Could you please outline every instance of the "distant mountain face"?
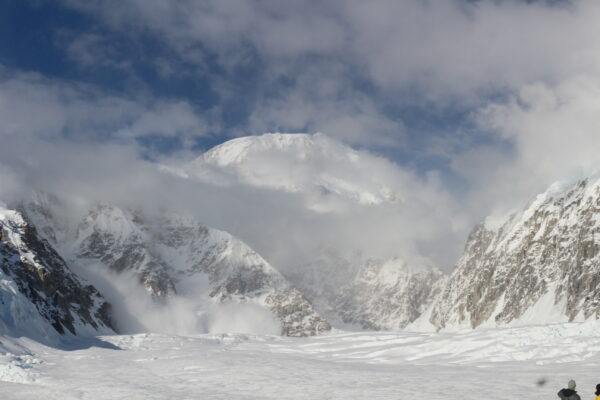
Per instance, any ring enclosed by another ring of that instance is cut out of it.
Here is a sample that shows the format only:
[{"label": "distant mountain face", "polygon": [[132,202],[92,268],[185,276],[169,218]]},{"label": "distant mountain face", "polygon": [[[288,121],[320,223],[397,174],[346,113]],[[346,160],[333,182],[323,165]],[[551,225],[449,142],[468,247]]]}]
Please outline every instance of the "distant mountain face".
[{"label": "distant mountain face", "polygon": [[398,257],[389,259],[362,259],[359,255],[349,258],[342,257],[330,249],[320,253],[313,263],[302,267],[302,273],[291,275],[290,279],[332,323],[337,322],[342,325],[371,330],[400,330],[419,318],[439,293],[445,276],[436,268],[425,260],[407,262]]},{"label": "distant mountain face", "polygon": [[57,334],[77,334],[88,333],[95,334],[112,332],[110,317],[110,306],[93,286],[85,283],[72,273],[65,262],[49,243],[42,239],[35,228],[17,211],[0,207],[0,334],[25,336],[44,341],[50,340]]},{"label": "distant mountain face", "polygon": [[437,328],[490,326],[520,323],[548,323],[600,317],[600,179],[585,179],[572,186],[555,185],[539,196],[524,210],[511,216],[499,227],[480,225],[470,235],[464,253],[444,289],[431,308],[429,317],[432,324]]},{"label": "distant mountain face", "polygon": [[313,308],[304,295],[290,285],[282,275],[257,253],[244,243],[227,233],[204,226],[193,219],[165,211],[159,215],[149,216],[139,211],[128,210],[109,205],[99,205],[91,208],[80,222],[70,227],[61,221],[53,210],[59,200],[50,196],[40,196],[36,201],[25,203],[24,207],[29,218],[37,223],[50,241],[60,239],[61,245],[57,244],[69,262],[82,266],[100,264],[111,271],[134,273],[148,292],[158,300],[172,296],[184,296],[203,306],[215,302],[253,303],[270,310],[282,324],[282,333],[291,336],[301,336],[312,335],[330,330],[330,326]]},{"label": "distant mountain face", "polygon": [[434,267],[428,265],[417,268],[413,265],[409,264],[398,258],[383,260],[369,260],[352,281],[343,287],[334,302],[335,310],[345,323],[359,324],[363,329],[378,330],[397,330],[402,329],[420,317],[440,291],[444,281],[442,273]]}]

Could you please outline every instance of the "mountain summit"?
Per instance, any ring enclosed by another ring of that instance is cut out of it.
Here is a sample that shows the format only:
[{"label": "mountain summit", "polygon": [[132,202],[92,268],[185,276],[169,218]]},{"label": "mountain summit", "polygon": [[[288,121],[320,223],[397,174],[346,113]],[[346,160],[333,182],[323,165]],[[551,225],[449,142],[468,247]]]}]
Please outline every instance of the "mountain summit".
[{"label": "mountain summit", "polygon": [[300,193],[309,197],[309,207],[318,210],[327,210],[324,203],[329,196],[364,205],[372,205],[398,202],[399,198],[392,179],[387,179],[388,174],[384,172],[388,162],[363,151],[357,151],[322,134],[290,134],[274,133],[257,136],[242,137],[228,141],[206,152],[183,169],[185,176],[220,184],[240,183],[279,190],[291,193]]}]

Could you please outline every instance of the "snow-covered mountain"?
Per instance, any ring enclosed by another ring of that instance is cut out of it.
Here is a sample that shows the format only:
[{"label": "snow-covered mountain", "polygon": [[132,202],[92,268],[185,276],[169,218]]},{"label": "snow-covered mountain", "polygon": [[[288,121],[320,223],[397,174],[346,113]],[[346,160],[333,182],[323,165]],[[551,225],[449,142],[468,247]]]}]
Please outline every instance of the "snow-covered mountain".
[{"label": "snow-covered mountain", "polygon": [[110,306],[94,287],[85,283],[72,273],[65,262],[49,243],[41,238],[35,228],[18,212],[0,206],[0,334],[12,336],[25,336],[44,342],[54,341],[58,334],[99,334],[112,332],[110,317]]},{"label": "snow-covered mountain", "polygon": [[[378,207],[393,214],[404,206],[404,197],[412,194],[400,192],[410,178],[388,161],[364,151],[356,150],[322,134],[284,134],[278,133],[237,138],[226,142],[208,151],[187,165],[166,169],[186,179],[222,186],[251,186],[285,193],[304,206],[299,212],[312,212],[317,215],[336,214],[343,218],[353,219],[357,213],[370,212]],[[357,254],[329,243],[323,243],[306,250],[302,260],[284,260],[288,266],[282,271],[292,284],[302,291],[321,313],[329,319],[373,329],[402,328],[417,317],[420,309],[429,304],[433,292],[431,286],[442,275],[425,260],[420,268],[398,260],[408,258],[401,252],[389,259],[376,259],[371,255]],[[356,232],[350,234],[357,240],[366,233]],[[373,224],[375,231],[382,228]]]},{"label": "snow-covered mountain", "polygon": [[[469,237],[463,254],[451,276],[443,276],[426,257],[400,254],[383,259],[332,247],[327,242],[295,264],[275,267],[244,242],[226,232],[204,226],[194,218],[168,211],[152,212],[106,204],[91,206],[85,201],[73,208],[54,195],[38,195],[21,205],[24,216],[6,209],[2,215],[3,299],[28,311],[3,316],[4,331],[10,331],[7,320],[23,325],[21,316],[37,311],[60,332],[75,332],[81,326],[99,329],[109,328],[107,307],[93,287],[78,288],[78,280],[66,267],[79,271],[100,266],[103,270],[133,275],[159,304],[175,297],[192,300],[199,320],[210,305],[251,304],[274,315],[287,336],[303,336],[331,330],[325,319],[368,329],[453,329],[505,325],[562,322],[600,317],[600,177],[595,177],[569,185],[554,185],[522,210],[493,225],[490,218],[475,228]],[[284,192],[310,201],[300,206],[325,219],[330,198],[355,204],[351,211],[376,208],[392,213],[402,206],[392,181],[384,175],[361,173],[362,162],[371,155],[349,148],[322,135],[294,135],[272,134],[232,140],[219,146],[175,172],[192,182],[198,180],[216,185],[246,185]],[[45,291],[44,275],[31,276],[30,264],[41,270],[64,270],[67,288],[51,290],[74,295],[68,303],[31,292],[28,288]],[[286,245],[287,236],[282,234],[275,247]],[[352,218],[352,213],[340,214],[336,218]],[[353,236],[365,237],[360,231]]]},{"label": "snow-covered mountain", "polygon": [[38,195],[34,201],[23,203],[27,216],[38,225],[50,242],[54,242],[68,262],[83,268],[89,268],[98,264],[112,271],[134,273],[148,292],[158,300],[178,296],[188,299],[198,307],[198,314],[214,303],[251,303],[271,311],[282,324],[282,333],[291,336],[301,336],[312,335],[329,330],[330,326],[313,308],[304,295],[290,285],[282,275],[263,258],[248,246],[228,233],[204,226],[192,218],[165,211],[150,216],[140,211],[124,209],[111,205],[97,205],[87,211],[80,222],[70,225],[61,218],[57,208],[63,207],[60,200],[54,196]]},{"label": "snow-covered mountain", "polygon": [[302,273],[289,275],[291,280],[332,323],[337,323],[341,326],[351,326],[372,330],[400,330],[417,319],[439,293],[445,277],[438,269],[426,260],[408,262],[398,257],[387,259],[364,259],[358,254],[350,258],[343,257],[331,249],[324,249],[312,263],[301,268]]},{"label": "snow-covered mountain", "polygon": [[464,253],[444,289],[431,308],[424,316],[437,328],[469,327],[558,322],[598,318],[600,314],[600,179],[595,177],[582,180],[573,185],[556,184],[540,195],[522,211],[512,214],[504,223],[494,226],[488,221],[477,226],[469,237]]},{"label": "snow-covered mountain", "polygon": [[369,260],[352,281],[341,289],[334,303],[335,310],[345,323],[359,324],[363,329],[378,330],[384,329],[391,330],[398,330],[404,328],[421,316],[441,289],[444,282],[443,274],[433,266],[427,265],[418,266],[414,263],[408,263],[399,258],[394,258],[387,260]]},{"label": "snow-covered mountain", "polygon": [[[282,190],[291,193],[300,193],[306,197],[307,205],[317,211],[331,211],[328,200],[332,197],[365,205],[375,205],[385,203],[394,203],[400,201],[399,194],[385,173],[385,161],[367,153],[357,151],[322,134],[282,134],[278,133],[237,138],[226,142],[211,149],[178,171],[181,175],[221,185],[239,183]],[[382,164],[381,173],[373,173],[373,168]]]}]

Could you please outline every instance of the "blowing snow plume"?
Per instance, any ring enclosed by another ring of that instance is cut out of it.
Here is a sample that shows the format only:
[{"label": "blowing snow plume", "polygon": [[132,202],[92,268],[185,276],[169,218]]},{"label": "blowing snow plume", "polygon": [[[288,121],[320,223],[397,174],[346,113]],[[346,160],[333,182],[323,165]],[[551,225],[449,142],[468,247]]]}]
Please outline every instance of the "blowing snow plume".
[{"label": "blowing snow plume", "polygon": [[221,303],[190,295],[175,295],[160,299],[149,295],[148,291],[139,283],[139,277],[129,271],[118,273],[108,270],[104,265],[96,264],[79,268],[75,271],[94,285],[112,305],[112,317],[115,328],[119,333],[126,334],[145,333],[149,332],[169,334],[188,335],[203,333],[239,333],[269,335],[281,335],[281,323],[266,306],[250,302],[229,302]]}]

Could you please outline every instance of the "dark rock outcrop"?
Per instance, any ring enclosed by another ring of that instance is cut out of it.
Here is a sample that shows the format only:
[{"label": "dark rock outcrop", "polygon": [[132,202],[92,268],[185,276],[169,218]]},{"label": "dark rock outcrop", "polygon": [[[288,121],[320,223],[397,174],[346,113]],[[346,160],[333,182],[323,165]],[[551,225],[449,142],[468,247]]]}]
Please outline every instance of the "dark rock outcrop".
[{"label": "dark rock outcrop", "polygon": [[60,334],[66,333],[77,334],[80,327],[86,326],[95,330],[107,332],[111,329],[110,306],[93,286],[84,284],[70,271],[65,262],[46,240],[41,239],[35,228],[18,213],[10,210],[2,210],[3,217],[0,221],[0,267],[3,274],[15,284],[19,292],[35,305],[40,315]]}]

